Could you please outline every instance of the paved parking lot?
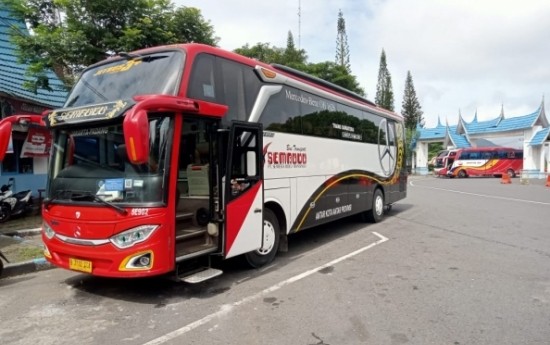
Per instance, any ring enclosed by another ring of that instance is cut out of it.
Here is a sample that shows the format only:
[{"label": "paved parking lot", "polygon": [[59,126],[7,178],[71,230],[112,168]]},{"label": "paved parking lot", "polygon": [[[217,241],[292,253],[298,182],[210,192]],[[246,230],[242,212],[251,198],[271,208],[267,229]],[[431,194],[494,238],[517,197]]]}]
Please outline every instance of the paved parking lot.
[{"label": "paved parking lot", "polygon": [[550,189],[542,184],[520,185],[518,178],[504,186],[498,178],[440,179],[430,177],[411,177],[407,199],[395,205],[389,216],[382,223],[365,225],[352,220],[342,221],[298,234],[290,240],[289,252],[277,258],[274,264],[261,270],[247,270],[235,260],[221,264],[224,275],[200,285],[186,285],[161,278],[141,280],[109,280],[57,269],[0,280],[0,324],[0,337],[5,344],[91,344],[114,343],[137,344],[321,344],[330,345],[353,344],[499,344],[548,344],[550,331]]}]

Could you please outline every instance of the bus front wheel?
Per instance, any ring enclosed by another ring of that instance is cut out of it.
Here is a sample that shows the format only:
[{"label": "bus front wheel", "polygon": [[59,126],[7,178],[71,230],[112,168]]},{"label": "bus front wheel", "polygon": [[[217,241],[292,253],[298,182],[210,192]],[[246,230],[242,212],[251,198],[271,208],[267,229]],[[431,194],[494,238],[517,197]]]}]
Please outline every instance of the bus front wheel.
[{"label": "bus front wheel", "polygon": [[465,172],[467,171],[461,170],[459,171],[457,176],[460,178],[464,178],[468,177],[467,173]]},{"label": "bus front wheel", "polygon": [[280,229],[278,220],[274,213],[270,209],[264,208],[263,235],[262,247],[257,250],[245,254],[245,259],[250,266],[254,268],[259,268],[273,261],[277,253],[279,245],[280,235]]},{"label": "bus front wheel", "polygon": [[381,190],[378,188],[374,190],[372,202],[371,209],[363,213],[363,218],[367,221],[372,223],[376,223],[380,222],[383,218],[384,212],[384,196]]}]

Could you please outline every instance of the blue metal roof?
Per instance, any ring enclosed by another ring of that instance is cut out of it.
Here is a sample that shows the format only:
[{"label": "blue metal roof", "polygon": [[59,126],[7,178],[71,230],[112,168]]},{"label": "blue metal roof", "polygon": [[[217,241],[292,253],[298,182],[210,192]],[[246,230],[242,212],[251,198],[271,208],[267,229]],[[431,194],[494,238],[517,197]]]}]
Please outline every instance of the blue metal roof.
[{"label": "blue metal roof", "polygon": [[446,126],[440,125],[442,124],[438,122],[438,126],[434,128],[421,128],[417,131],[419,131],[419,135],[418,139],[421,140],[428,140],[445,139],[447,130]]},{"label": "blue metal roof", "polygon": [[468,140],[466,136],[462,134],[458,134],[457,131],[457,126],[449,126],[448,129],[448,133],[451,140],[456,148],[464,148],[471,147],[471,145]]},{"label": "blue metal roof", "polygon": [[15,45],[10,41],[11,35],[11,27],[15,28],[24,35],[28,33],[25,23],[14,18],[4,6],[0,4],[0,92],[6,93],[15,97],[24,99],[53,108],[57,108],[62,107],[67,96],[67,92],[64,87],[63,82],[51,71],[45,73],[49,79],[49,85],[54,91],[40,89],[35,93],[24,88],[24,82],[32,79],[25,76],[28,64],[23,63],[19,63],[15,51]]},{"label": "blue metal roof", "polygon": [[512,131],[531,128],[535,123],[541,112],[541,107],[533,113],[528,115],[508,118],[504,118],[501,116],[491,120],[465,124],[466,130],[470,135],[475,134],[502,132]]},{"label": "blue metal roof", "polygon": [[533,136],[529,142],[529,145],[534,146],[542,145],[547,138],[548,138],[550,131],[550,127],[546,128],[544,128],[540,130]]}]

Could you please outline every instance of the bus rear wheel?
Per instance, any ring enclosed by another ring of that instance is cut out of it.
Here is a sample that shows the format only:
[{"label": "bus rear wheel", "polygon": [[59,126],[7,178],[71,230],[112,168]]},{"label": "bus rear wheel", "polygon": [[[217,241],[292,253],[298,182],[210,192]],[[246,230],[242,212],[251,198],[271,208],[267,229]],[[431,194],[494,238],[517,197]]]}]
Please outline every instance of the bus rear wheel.
[{"label": "bus rear wheel", "polygon": [[257,250],[245,254],[245,258],[248,264],[249,265],[254,268],[258,268],[263,266],[272,262],[276,255],[278,250],[280,237],[280,229],[278,220],[274,213],[269,209],[265,208],[264,211],[263,234],[263,242],[262,247]]},{"label": "bus rear wheel", "polygon": [[513,169],[509,169],[508,168],[507,173],[510,178],[514,178],[516,176],[514,171]]},{"label": "bus rear wheel", "polygon": [[370,210],[363,212],[362,217],[365,221],[372,223],[377,223],[383,220],[384,212],[384,196],[381,190],[378,187],[374,192],[371,206]]}]

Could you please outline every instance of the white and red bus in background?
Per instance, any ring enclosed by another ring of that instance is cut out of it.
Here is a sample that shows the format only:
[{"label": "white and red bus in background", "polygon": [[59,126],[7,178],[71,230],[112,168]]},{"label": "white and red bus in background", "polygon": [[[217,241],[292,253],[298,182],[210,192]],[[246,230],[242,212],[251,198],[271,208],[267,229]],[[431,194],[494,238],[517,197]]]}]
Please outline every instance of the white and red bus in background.
[{"label": "white and red bus in background", "polygon": [[452,177],[457,177],[462,178],[470,176],[492,176],[499,177],[507,173],[510,177],[514,177],[520,174],[523,166],[523,151],[519,149],[500,147],[481,147],[479,148],[470,148],[458,149],[454,160],[447,172],[447,176]]},{"label": "white and red bus in background", "polygon": [[[287,235],[350,215],[360,215],[375,222],[382,220],[385,208],[406,196],[407,175],[404,162],[405,151],[403,118],[337,86],[283,66],[265,64],[218,48],[196,44],[185,44],[159,47],[123,54],[88,67],[71,91],[63,108],[49,112],[44,119],[53,136],[46,197],[43,207],[43,236],[46,258],[56,266],[106,277],[143,277],[175,272],[185,282],[199,282],[222,273],[211,266],[211,257],[229,258],[242,254],[253,268],[272,262],[278,250],[287,250]],[[0,125],[0,138],[9,137],[10,123]]]},{"label": "white and red bus in background", "polygon": [[450,149],[448,150],[443,150],[439,152],[435,158],[434,174],[437,176],[447,176],[447,173],[455,159],[457,151],[456,149]]}]

